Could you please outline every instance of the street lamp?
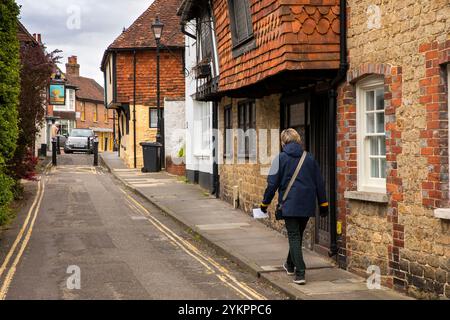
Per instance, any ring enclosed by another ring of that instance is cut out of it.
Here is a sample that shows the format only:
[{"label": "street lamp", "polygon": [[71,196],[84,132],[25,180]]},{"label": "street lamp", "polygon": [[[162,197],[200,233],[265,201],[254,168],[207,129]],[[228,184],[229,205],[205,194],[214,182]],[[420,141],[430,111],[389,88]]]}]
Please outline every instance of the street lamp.
[{"label": "street lamp", "polygon": [[151,27],[156,41],[157,49],[157,108],[157,128],[156,141],[162,145],[161,149],[160,160],[160,165],[159,167],[160,169],[165,158],[164,145],[162,131],[162,115],[160,103],[160,42],[162,34],[164,28],[164,24],[159,20],[159,15],[154,22]]},{"label": "street lamp", "polygon": [[159,20],[159,16],[157,16],[156,19],[152,25],[152,29],[154,34],[154,37],[158,43],[161,38],[164,26],[164,24]]}]

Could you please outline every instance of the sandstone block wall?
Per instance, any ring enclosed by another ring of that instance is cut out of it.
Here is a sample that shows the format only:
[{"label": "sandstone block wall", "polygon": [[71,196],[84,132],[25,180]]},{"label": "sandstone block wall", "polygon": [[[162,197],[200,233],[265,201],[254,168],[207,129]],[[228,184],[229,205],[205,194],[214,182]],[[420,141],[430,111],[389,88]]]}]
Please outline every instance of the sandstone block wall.
[{"label": "sandstone block wall", "polygon": [[[388,285],[417,297],[430,298],[449,296],[450,246],[449,222],[434,217],[434,208],[448,207],[448,109],[445,67],[449,61],[450,33],[450,6],[448,0],[399,1],[349,0],[348,49],[350,68],[347,82],[339,88],[338,117],[338,217],[343,223],[343,234],[340,240],[340,255],[348,268],[364,273],[368,266],[375,265],[381,267],[384,283]],[[357,189],[356,119],[355,84],[361,79],[372,74],[384,75],[385,83],[387,166],[387,205],[346,199],[343,192]]]},{"label": "sandstone block wall", "polygon": [[[141,142],[152,142],[156,141],[156,129],[149,128],[149,107],[141,105],[136,105],[136,138],[137,144],[136,148],[137,162],[137,168],[139,169],[143,167],[143,156],[142,147],[138,144]],[[129,123],[129,134],[122,136],[120,156],[124,161],[126,165],[130,168],[134,168],[134,143],[133,128],[134,124],[133,119],[133,106],[130,106],[130,111],[131,117]],[[125,128],[121,128],[121,132],[125,133]]]},{"label": "sandstone block wall", "polygon": [[[235,192],[238,191],[238,206],[248,214],[261,203],[267,183],[267,175],[273,159],[280,151],[279,137],[280,121],[280,94],[274,94],[260,99],[256,99],[256,116],[257,142],[262,140],[262,130],[267,130],[267,147],[258,146],[258,153],[257,160],[251,163],[240,164],[237,156],[238,144],[238,138],[237,134],[238,124],[238,104],[241,99],[223,98],[219,105],[219,155],[224,163],[219,166],[220,181],[221,189],[221,198],[233,204]],[[233,141],[233,158],[227,162],[223,159],[223,154],[224,142],[223,138],[224,132],[224,111],[226,107],[232,105]],[[278,200],[276,196],[269,209],[270,219],[264,222],[269,226],[285,234],[284,222],[276,221],[274,216],[275,208]],[[312,249],[314,241],[314,222],[312,218],[311,221],[305,233],[304,240],[304,246]],[[274,130],[276,145],[272,146],[271,135],[271,130]]]}]

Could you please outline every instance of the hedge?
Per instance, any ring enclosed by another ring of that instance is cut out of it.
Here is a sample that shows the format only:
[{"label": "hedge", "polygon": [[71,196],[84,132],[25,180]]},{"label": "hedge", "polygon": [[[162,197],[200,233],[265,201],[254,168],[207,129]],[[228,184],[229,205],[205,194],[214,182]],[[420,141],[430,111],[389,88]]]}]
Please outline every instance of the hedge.
[{"label": "hedge", "polygon": [[19,8],[14,0],[2,0],[0,4],[0,224],[6,220],[9,204],[13,197],[12,188],[14,181],[7,174],[6,162],[12,157],[16,147],[16,143],[18,135],[18,114],[17,110],[19,101],[20,85],[20,69],[19,42],[17,38],[17,24],[19,12]]}]

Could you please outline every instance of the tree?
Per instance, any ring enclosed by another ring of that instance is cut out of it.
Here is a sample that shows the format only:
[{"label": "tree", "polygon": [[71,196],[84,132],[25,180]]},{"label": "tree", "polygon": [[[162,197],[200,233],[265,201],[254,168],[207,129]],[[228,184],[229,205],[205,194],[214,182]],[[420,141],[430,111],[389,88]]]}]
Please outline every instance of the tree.
[{"label": "tree", "polygon": [[8,211],[8,206],[13,197],[12,189],[14,182],[6,173],[6,164],[12,157],[15,151],[18,134],[17,116],[18,112],[17,109],[19,100],[20,84],[20,80],[19,75],[20,71],[19,48],[19,43],[17,37],[17,20],[19,13],[19,8],[14,0],[2,0],[0,4],[0,224],[6,219]]},{"label": "tree", "polygon": [[32,179],[35,174],[35,167],[38,161],[34,156],[34,151],[36,135],[41,129],[44,123],[46,111],[46,94],[52,73],[60,58],[58,55],[59,49],[47,54],[42,46],[34,42],[22,42],[20,48],[21,72],[21,87],[20,102],[18,112],[18,118],[19,133],[17,147],[15,151],[14,156],[9,162],[10,174],[17,182],[21,179]]}]

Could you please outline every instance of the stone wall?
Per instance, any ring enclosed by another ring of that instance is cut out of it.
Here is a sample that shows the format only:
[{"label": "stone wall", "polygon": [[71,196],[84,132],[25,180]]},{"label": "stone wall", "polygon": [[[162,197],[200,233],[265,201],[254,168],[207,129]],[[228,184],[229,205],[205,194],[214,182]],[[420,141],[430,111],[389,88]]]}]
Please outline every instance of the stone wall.
[{"label": "stone wall", "polygon": [[[348,42],[350,66],[348,81],[339,88],[338,117],[338,217],[343,223],[343,234],[340,238],[340,254],[348,268],[363,273],[372,264],[380,266],[385,284],[420,298],[450,297],[448,274],[450,270],[450,237],[448,220],[435,218],[433,210],[440,207],[448,207],[448,117],[445,66],[449,61],[450,33],[450,8],[448,0],[399,1],[363,0],[348,0],[349,23]],[[356,118],[355,85],[359,80],[371,74],[383,75],[385,80],[385,105],[387,161],[387,204],[346,199],[344,192],[357,190]]]},{"label": "stone wall", "polygon": [[[221,133],[219,140],[219,160],[223,162],[219,167],[221,190],[221,197],[232,204],[234,192],[238,191],[239,208],[250,214],[252,209],[259,206],[262,200],[266,185],[267,173],[273,158],[266,160],[264,165],[260,164],[260,155],[255,163],[238,163],[237,151],[238,149],[238,138],[237,134],[238,122],[238,104],[240,100],[228,98],[223,98],[219,105],[219,129]],[[256,100],[256,128],[273,129],[279,130],[279,118],[280,114],[279,103],[279,95],[275,95]],[[233,158],[228,160],[223,159],[223,152],[224,142],[223,138],[224,128],[224,108],[232,104],[233,142]],[[274,203],[268,211],[273,212]]]},{"label": "stone wall", "polygon": [[[259,207],[262,200],[267,183],[267,177],[273,158],[280,152],[279,139],[280,117],[280,94],[275,94],[260,99],[256,99],[256,117],[257,141],[263,141],[263,130],[267,130],[267,147],[263,148],[259,143],[257,160],[250,163],[240,164],[237,157],[238,143],[238,138],[236,129],[238,128],[238,107],[239,99],[223,98],[219,105],[219,129],[221,134],[219,136],[219,154],[220,160],[224,162],[219,167],[221,194],[221,198],[226,201],[233,204],[234,199],[236,194],[238,194],[238,201],[236,205],[249,215],[253,209]],[[233,158],[227,161],[223,159],[224,108],[232,104],[233,140]],[[284,223],[275,220],[274,214],[276,205],[278,200],[276,195],[268,211],[271,219],[262,222],[279,231],[285,234]],[[314,223],[312,218],[310,224],[305,233],[304,239],[304,245],[312,249],[314,237]],[[276,145],[272,146],[272,139],[276,140]]]},{"label": "stone wall", "polygon": [[[136,149],[137,165],[138,170],[143,167],[143,156],[142,147],[138,144],[141,142],[152,142],[156,141],[156,129],[149,128],[148,118],[149,120],[149,107],[140,105],[136,105],[136,137],[137,145]],[[130,110],[131,117],[129,123],[129,135],[123,135],[122,137],[120,149],[120,156],[124,161],[128,168],[134,168],[134,143],[133,128],[134,124],[133,119],[133,107],[131,104]],[[126,133],[125,128],[121,128],[121,133]],[[124,117],[123,113],[120,117]],[[120,125],[123,121],[119,121]]]}]

